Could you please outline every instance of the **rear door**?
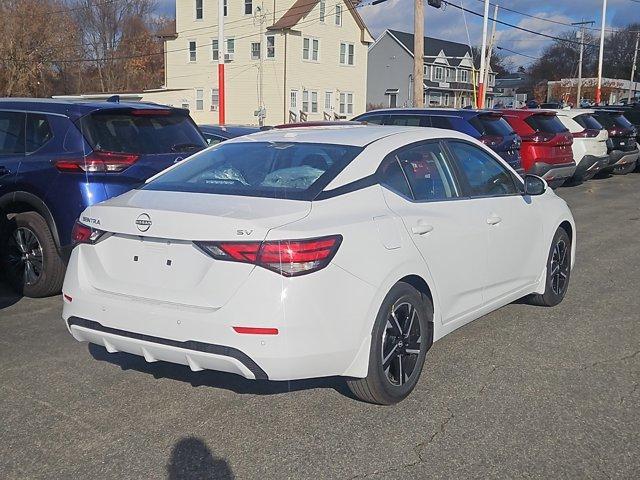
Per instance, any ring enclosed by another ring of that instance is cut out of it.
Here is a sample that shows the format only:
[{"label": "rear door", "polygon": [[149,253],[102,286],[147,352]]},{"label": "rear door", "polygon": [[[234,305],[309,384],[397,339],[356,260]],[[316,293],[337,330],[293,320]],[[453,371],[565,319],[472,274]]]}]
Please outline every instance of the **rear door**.
[{"label": "rear door", "polygon": [[500,161],[476,145],[461,141],[449,141],[448,146],[455,159],[465,193],[469,197],[478,211],[488,235],[485,301],[489,302],[514,292],[534,282],[541,271],[542,222],[537,209],[533,204],[535,199],[521,195],[520,183]]},{"label": "rear door", "polygon": [[487,242],[487,230],[484,218],[473,202],[461,198],[460,190],[440,143],[435,141],[414,144],[403,148],[387,156],[382,165],[380,172],[385,200],[390,209],[402,218],[406,228],[425,261],[437,286],[444,324],[450,322],[480,307],[483,302],[483,287],[485,282]]},{"label": "rear door", "polygon": [[12,191],[12,186],[15,180],[20,164],[24,157],[25,139],[25,119],[26,115],[24,112],[8,111],[0,111],[0,197],[5,194]]}]

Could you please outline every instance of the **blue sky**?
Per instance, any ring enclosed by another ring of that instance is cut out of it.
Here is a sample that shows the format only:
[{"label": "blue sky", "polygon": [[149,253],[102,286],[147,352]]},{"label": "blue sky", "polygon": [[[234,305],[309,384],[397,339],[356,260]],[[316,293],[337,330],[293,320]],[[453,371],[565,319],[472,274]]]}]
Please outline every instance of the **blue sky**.
[{"label": "blue sky", "polygon": [[[507,8],[557,22],[568,23],[584,20],[596,20],[595,29],[600,27],[602,0],[490,0],[494,3],[502,4]],[[441,10],[428,7],[425,11],[425,34],[430,36],[467,43],[467,31],[472,44],[481,44],[482,19],[470,14],[463,15],[461,11],[451,7]],[[411,32],[413,28],[413,0],[387,0],[387,2],[376,6],[364,6],[360,11],[373,35],[377,36],[387,28]],[[503,26],[498,25],[497,44],[515,51],[535,57],[549,43],[545,38]],[[607,25],[613,28],[623,26],[633,22],[640,22],[640,3],[632,0],[608,0]],[[498,16],[500,20],[532,30],[550,35],[556,35],[570,28],[562,25],[509,12],[502,10]],[[474,11],[482,13],[484,0],[450,0],[454,3]],[[175,15],[175,0],[158,0],[160,13],[170,16]],[[533,60],[522,56],[512,55],[508,58],[516,65],[526,65]],[[364,4],[368,4],[372,0],[365,0]],[[213,3],[217,0],[208,0]]]}]

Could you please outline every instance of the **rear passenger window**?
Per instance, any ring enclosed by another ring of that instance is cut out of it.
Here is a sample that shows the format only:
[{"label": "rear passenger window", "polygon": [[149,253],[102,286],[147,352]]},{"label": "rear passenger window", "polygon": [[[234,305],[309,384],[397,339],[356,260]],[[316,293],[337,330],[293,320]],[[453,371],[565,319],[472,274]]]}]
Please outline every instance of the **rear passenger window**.
[{"label": "rear passenger window", "polygon": [[431,116],[427,118],[430,119],[429,120],[426,126],[430,126],[436,128],[451,129],[451,122],[448,117],[440,116]]},{"label": "rear passenger window", "polygon": [[388,125],[407,126],[426,126],[424,122],[425,121],[425,117],[421,115],[391,115],[387,123]]},{"label": "rear passenger window", "polygon": [[371,124],[382,125],[384,122],[385,116],[383,115],[370,115],[372,116],[367,116],[363,118],[358,119],[355,121],[367,122],[365,123]]},{"label": "rear passenger window", "polygon": [[4,112],[0,111],[0,155],[23,154],[24,149],[25,113],[16,112]]},{"label": "rear passenger window", "polygon": [[436,201],[457,197],[458,193],[448,164],[438,143],[429,143],[406,148],[399,151],[390,158],[388,164],[383,166],[383,175],[381,183],[395,191],[418,201]]},{"label": "rear passenger window", "polygon": [[555,114],[535,114],[525,119],[525,122],[533,129],[538,132],[551,133],[559,133],[568,132],[568,130],[562,123]]},{"label": "rear passenger window", "polygon": [[26,153],[32,153],[36,151],[46,144],[49,140],[53,138],[53,134],[46,116],[41,114],[33,114],[27,114],[26,125],[26,132],[25,147]]},{"label": "rear passenger window", "polygon": [[518,193],[513,177],[505,167],[497,160],[480,148],[470,144],[459,142],[450,142],[450,147],[457,160],[458,167],[466,179],[469,189],[469,196],[474,197],[495,196],[512,195]]}]

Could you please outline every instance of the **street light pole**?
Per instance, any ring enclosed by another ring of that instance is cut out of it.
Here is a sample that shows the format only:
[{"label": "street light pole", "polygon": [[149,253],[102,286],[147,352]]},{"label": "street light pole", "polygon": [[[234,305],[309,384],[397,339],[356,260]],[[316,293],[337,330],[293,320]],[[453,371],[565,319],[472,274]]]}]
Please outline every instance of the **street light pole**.
[{"label": "street light pole", "polygon": [[571,25],[580,26],[580,30],[576,33],[580,41],[579,62],[578,73],[577,96],[576,105],[577,109],[580,105],[581,99],[582,75],[583,58],[584,48],[584,36],[585,38],[584,29],[584,25],[591,24],[591,25],[595,23],[592,21],[573,22]]},{"label": "street light pole", "polygon": [[414,81],[413,86],[413,106],[417,108],[424,108],[424,17],[423,0],[414,0],[414,58],[413,77]]},{"label": "street light pole", "polygon": [[485,0],[484,5],[484,13],[483,26],[481,55],[479,76],[479,80],[477,102],[477,108],[484,108],[484,97],[485,91],[484,78],[486,55],[487,36],[488,24],[489,4],[489,0]]},{"label": "street light pole", "polygon": [[221,125],[225,124],[225,63],[226,43],[224,39],[224,0],[218,0],[218,70],[219,116],[219,124]]},{"label": "street light pole", "polygon": [[598,72],[598,80],[597,85],[595,102],[599,105],[601,102],[602,72],[603,72],[603,61],[604,39],[606,19],[606,14],[607,0],[603,0],[601,32],[599,53]]},{"label": "street light pole", "polygon": [[633,86],[636,68],[636,65],[640,40],[640,32],[637,32],[636,39],[634,55],[631,73],[629,89],[628,96],[628,103],[631,103]]}]

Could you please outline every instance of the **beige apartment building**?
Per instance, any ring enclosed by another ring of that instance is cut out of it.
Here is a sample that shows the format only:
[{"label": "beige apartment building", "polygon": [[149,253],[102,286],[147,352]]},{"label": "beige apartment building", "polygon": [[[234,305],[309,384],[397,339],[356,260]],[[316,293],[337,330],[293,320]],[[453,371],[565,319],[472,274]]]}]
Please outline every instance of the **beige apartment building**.
[{"label": "beige apartment building", "polygon": [[264,124],[270,125],[295,121],[349,118],[366,110],[367,51],[373,40],[359,13],[356,0],[176,0],[176,32],[165,35],[165,87],[145,94],[143,100],[189,108],[195,121],[200,124],[217,124],[220,98],[217,73],[220,50],[218,43],[218,1],[224,1],[226,120],[227,124],[258,124],[260,115],[264,117]]}]

